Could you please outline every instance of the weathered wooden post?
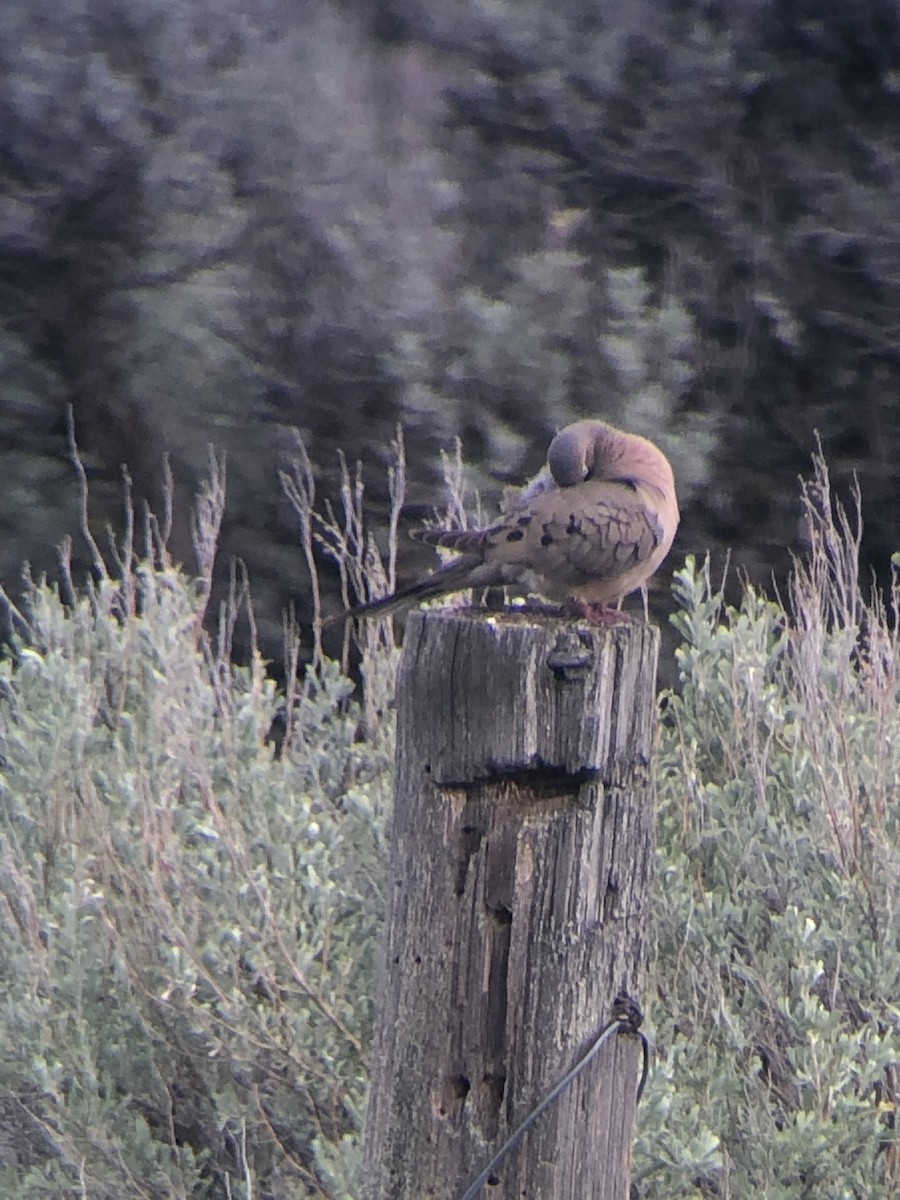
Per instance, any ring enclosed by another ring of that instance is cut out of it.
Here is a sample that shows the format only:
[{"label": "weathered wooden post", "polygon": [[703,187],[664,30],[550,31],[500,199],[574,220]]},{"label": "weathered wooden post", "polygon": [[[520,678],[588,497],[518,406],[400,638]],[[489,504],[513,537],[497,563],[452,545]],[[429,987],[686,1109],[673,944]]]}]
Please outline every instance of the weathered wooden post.
[{"label": "weathered wooden post", "polygon": [[[397,772],[388,912],[378,999],[370,1108],[366,1133],[364,1194],[368,1200],[457,1200],[506,1137],[568,1069],[606,1020],[618,992],[639,998],[646,955],[647,889],[654,843],[650,756],[653,741],[658,630],[639,623],[607,627],[529,614],[433,610],[409,615],[398,686]],[[626,1200],[635,1098],[641,1060],[639,1038],[618,1034],[530,1131],[484,1190],[486,1200]]]}]

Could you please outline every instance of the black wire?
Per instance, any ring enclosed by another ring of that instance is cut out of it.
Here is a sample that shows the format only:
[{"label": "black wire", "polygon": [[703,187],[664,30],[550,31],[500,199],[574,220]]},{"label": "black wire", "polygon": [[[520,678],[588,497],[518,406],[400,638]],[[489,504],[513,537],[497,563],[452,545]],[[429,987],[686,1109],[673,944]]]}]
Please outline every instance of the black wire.
[{"label": "black wire", "polygon": [[[502,1162],[521,1140],[538,1118],[591,1062],[614,1031],[625,1028],[631,1030],[631,1018],[624,1014],[614,1016],[601,1030],[596,1040],[575,1065],[532,1110],[461,1197],[461,1200],[475,1200],[482,1187],[486,1184]],[[638,1091],[638,1098],[645,1082],[649,1063],[649,1049],[646,1037],[640,1033],[644,1049],[644,1067]]]},{"label": "black wire", "polygon": [[638,1030],[637,1033],[641,1040],[642,1046],[642,1069],[638,1087],[636,1092],[635,1105],[640,1103],[649,1072],[650,1060],[650,1047],[648,1038],[644,1033]]}]

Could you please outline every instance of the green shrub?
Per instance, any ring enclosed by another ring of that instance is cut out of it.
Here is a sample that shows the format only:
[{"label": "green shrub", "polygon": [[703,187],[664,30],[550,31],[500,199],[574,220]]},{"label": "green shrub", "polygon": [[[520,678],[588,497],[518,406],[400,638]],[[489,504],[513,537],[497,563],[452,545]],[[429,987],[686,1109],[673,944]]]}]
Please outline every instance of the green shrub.
[{"label": "green shrub", "polygon": [[11,1197],[348,1197],[353,1184],[328,1172],[352,1160],[327,1148],[358,1132],[367,1089],[362,1050],[368,1039],[385,854],[381,838],[389,786],[391,722],[385,718],[364,744],[356,738],[359,718],[335,665],[324,662],[292,700],[288,733],[278,754],[268,735],[285,704],[258,658],[245,668],[229,662],[227,634],[215,646],[201,633],[205,590],[170,566],[124,559],[118,579],[107,576],[67,607],[49,586],[34,585],[15,652],[0,664],[0,1194]]},{"label": "green shrub", "polygon": [[747,587],[739,609],[731,608],[691,559],[678,575],[681,690],[668,699],[658,759],[660,848],[655,913],[658,946],[651,1017],[657,1040],[655,1070],[642,1107],[634,1179],[640,1197],[764,1197],[781,1200],[889,1197],[900,1185],[900,1149],[896,1127],[900,1017],[900,683],[896,591],[888,613],[877,599],[865,604],[857,573],[858,529],[832,506],[825,469],[820,463],[806,496],[810,560],[796,566],[788,610]]},{"label": "green shrub", "polygon": [[[122,548],[112,578],[92,547],[98,583],[63,602],[51,587],[34,585],[13,652],[0,667],[0,1194],[16,1199],[59,1197],[325,1197],[342,1200],[357,1196],[374,971],[387,851],[383,840],[394,739],[388,693],[396,656],[386,625],[369,625],[363,639],[366,705],[358,711],[338,668],[318,654],[301,687],[296,642],[288,656],[287,695],[279,694],[259,658],[236,667],[229,652],[241,589],[225,607],[217,642],[203,634],[218,508],[214,497],[198,515],[199,583],[176,570],[154,540],[142,561]],[[796,568],[786,606],[746,587],[740,607],[732,608],[692,559],[678,575],[681,688],[667,698],[657,757],[660,850],[654,921],[657,946],[648,1023],[656,1039],[654,1070],[639,1112],[633,1194],[643,1200],[759,1196],[777,1200],[889,1197],[900,1181],[896,1112],[900,1007],[900,748],[898,596],[865,602],[857,574],[858,531],[833,509],[822,465],[807,494],[808,562]],[[374,552],[359,523],[361,488],[346,487],[352,521],[311,524],[314,493],[302,469],[294,493],[310,561],[316,536],[332,554],[364,564]]]}]

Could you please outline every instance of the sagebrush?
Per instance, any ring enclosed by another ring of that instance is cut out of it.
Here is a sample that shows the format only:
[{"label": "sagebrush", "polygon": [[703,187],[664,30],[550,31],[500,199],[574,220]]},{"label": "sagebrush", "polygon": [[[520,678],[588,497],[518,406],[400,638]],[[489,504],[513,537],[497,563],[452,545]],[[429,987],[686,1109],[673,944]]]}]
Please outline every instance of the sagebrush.
[{"label": "sagebrush", "polygon": [[895,584],[886,602],[875,591],[868,599],[858,575],[858,496],[851,518],[833,501],[823,461],[803,495],[809,554],[796,563],[786,606],[746,586],[740,608],[728,607],[705,569],[691,561],[677,574],[680,692],[668,697],[657,765],[660,845],[655,917],[658,946],[652,1014],[657,1040],[657,1068],[641,1111],[635,1179],[639,1196],[651,1197],[886,1198],[900,1189],[900,1143],[896,1126],[900,1019],[900,594]]},{"label": "sagebrush", "polygon": [[[12,652],[0,665],[0,1013],[0,1190],[11,1197],[356,1197],[386,850],[384,832],[391,776],[393,642],[381,625],[366,634],[368,704],[359,709],[342,672],[319,652],[302,679],[294,643],[284,690],[275,687],[259,657],[235,667],[229,631],[252,615],[245,587],[237,581],[213,639],[203,627],[220,499],[215,481],[198,518],[199,580],[175,569],[150,523],[139,554],[128,537],[108,570],[95,546],[95,582],[63,600],[46,584],[33,584]],[[691,561],[677,574],[680,687],[664,702],[658,751],[659,861],[654,918],[657,952],[646,1000],[655,1066],[639,1112],[633,1192],[646,1200],[759,1196],[782,1200],[889,1197],[900,1181],[896,1120],[900,1007],[900,842],[897,815],[900,743],[897,589],[882,599],[858,578],[858,525],[834,505],[822,463],[806,493],[808,547],[784,603],[746,587],[740,607],[727,607],[707,567]],[[351,513],[337,523],[365,554],[374,550]],[[356,514],[361,497],[345,474]]]},{"label": "sagebrush", "polygon": [[95,582],[62,602],[57,590],[34,583],[11,654],[0,663],[0,987],[3,995],[0,1046],[0,1192],[9,1197],[237,1197],[350,1196],[343,1152],[327,1170],[328,1143],[341,1147],[358,1135],[366,1096],[365,1049],[372,1016],[372,982],[385,857],[381,838],[389,792],[390,712],[360,741],[360,714],[336,665],[323,660],[280,693],[257,654],[247,666],[235,666],[229,654],[235,621],[253,616],[241,587],[234,587],[213,639],[203,629],[223,480],[219,478],[200,500],[197,527],[199,581],[174,568],[150,521],[143,554],[135,553],[130,532],[108,571],[94,543]]}]

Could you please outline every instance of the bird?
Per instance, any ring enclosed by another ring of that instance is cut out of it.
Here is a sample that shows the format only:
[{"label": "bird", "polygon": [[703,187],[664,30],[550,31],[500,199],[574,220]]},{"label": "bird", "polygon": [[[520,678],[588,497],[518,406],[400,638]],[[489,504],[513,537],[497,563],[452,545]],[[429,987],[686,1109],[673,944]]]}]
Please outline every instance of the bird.
[{"label": "bird", "polygon": [[468,589],[515,585],[597,623],[604,623],[626,595],[642,587],[662,563],[672,544],[680,518],[672,466],[661,450],[647,439],[616,428],[602,419],[578,420],[562,429],[551,441],[543,470],[521,491],[498,520],[480,529],[460,530],[416,529],[412,535],[427,544],[457,552],[458,556],[423,579],[383,597],[353,606],[341,615],[346,618],[382,615],[405,605]]}]

